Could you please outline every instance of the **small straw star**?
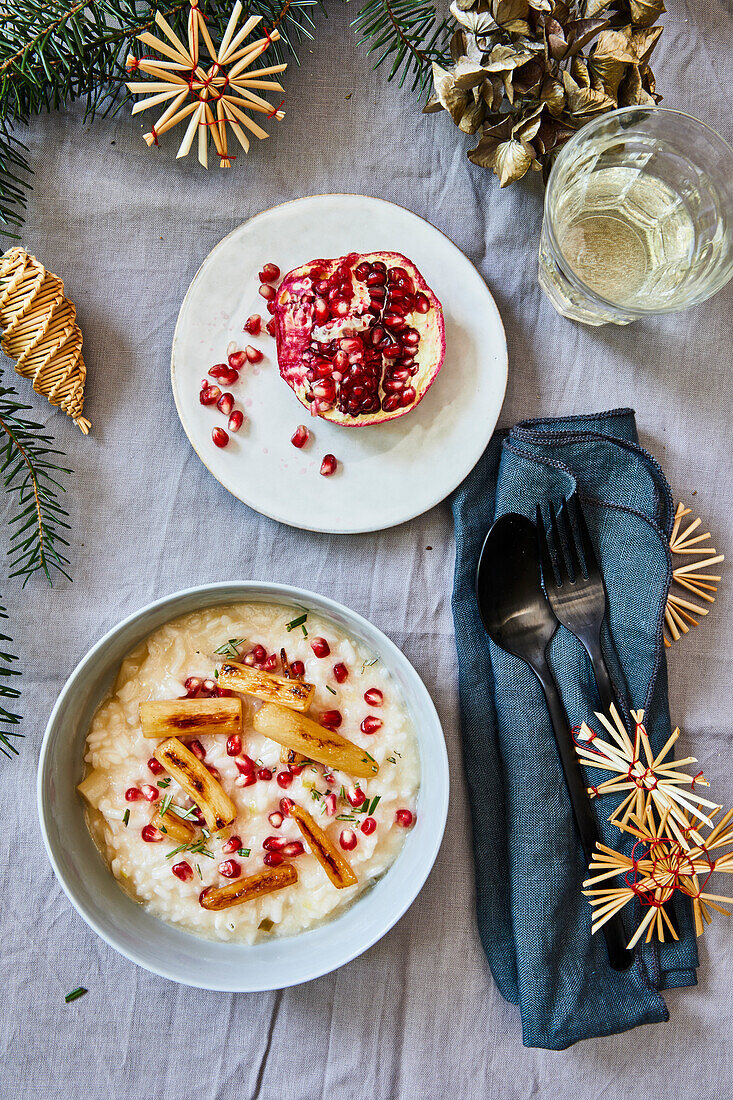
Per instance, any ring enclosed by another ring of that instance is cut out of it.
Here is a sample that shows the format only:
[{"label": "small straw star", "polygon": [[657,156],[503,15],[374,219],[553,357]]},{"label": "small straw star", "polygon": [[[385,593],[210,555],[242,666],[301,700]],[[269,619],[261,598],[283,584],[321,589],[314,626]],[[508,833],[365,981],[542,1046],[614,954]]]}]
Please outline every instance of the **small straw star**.
[{"label": "small straw star", "polygon": [[[681,531],[682,520],[691,514],[691,510],[679,502],[669,543],[672,555],[695,555],[695,561],[688,560],[673,569],[673,582],[690,592],[699,600],[712,604],[716,597],[710,593],[717,592],[717,583],[722,576],[700,571],[722,562],[724,554],[716,554],[715,548],[701,545],[711,538],[710,532],[696,533],[702,522],[699,517]],[[708,614],[710,609],[674,592],[669,592],[665,611],[665,620],[672,642],[665,634],[664,641],[667,648],[689,631],[689,624],[698,625],[696,615],[703,616]]]},{"label": "small straw star", "polygon": [[[644,711],[630,711],[635,724],[635,735],[632,741],[616,708],[612,706],[610,713],[612,721],[598,711],[596,716],[609,736],[609,740],[603,740],[584,723],[577,736],[576,751],[586,766],[613,773],[611,777],[589,789],[590,796],[623,792],[629,792],[608,820],[621,828],[633,817],[638,821],[645,820],[648,808],[653,806],[659,818],[664,817],[678,842],[686,846],[689,827],[688,813],[699,822],[712,827],[712,819],[704,813],[702,807],[715,810],[716,804],[704,798],[695,791],[695,784],[709,786],[701,772],[694,776],[678,770],[697,761],[693,756],[678,760],[666,759],[680,735],[679,728],[675,729],[659,753],[654,755],[643,723]],[[700,835],[693,829],[691,833],[693,840],[700,841]]]},{"label": "small straw star", "polygon": [[[263,79],[285,71],[287,64],[280,64],[254,69],[249,68],[280,36],[276,28],[245,46],[244,41],[262,21],[262,16],[250,16],[240,29],[236,29],[242,10],[242,4],[237,0],[218,49],[214,46],[197,0],[191,0],[188,24],[188,42],[184,44],[161,13],[156,13],[155,22],[168,41],[146,32],[137,37],[140,42],[164,57],[160,58],[128,58],[128,70],[140,71],[155,79],[127,82],[127,88],[132,94],[149,96],[133,108],[133,115],[162,104],[166,107],[144,138],[148,146],[157,145],[160,136],[187,118],[188,125],[176,156],[180,159],[188,154],[197,136],[198,161],[207,169],[210,134],[221,166],[228,168],[236,157],[228,152],[227,129],[228,125],[246,153],[251,145],[245,129],[261,140],[269,136],[267,132],[244,112],[265,114],[267,118],[283,119],[282,103],[275,109],[255,91],[283,91],[283,87],[277,80]],[[199,35],[211,61],[208,66],[202,63]]]}]

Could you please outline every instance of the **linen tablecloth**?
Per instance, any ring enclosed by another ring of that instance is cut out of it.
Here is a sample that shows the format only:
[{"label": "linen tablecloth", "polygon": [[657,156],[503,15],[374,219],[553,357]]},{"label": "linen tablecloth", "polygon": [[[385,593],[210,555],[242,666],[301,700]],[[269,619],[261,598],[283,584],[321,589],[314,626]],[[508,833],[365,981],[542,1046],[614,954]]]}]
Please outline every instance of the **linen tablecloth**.
[{"label": "linen tablecloth", "polygon": [[[523,1049],[517,1010],[501,1001],[479,944],[459,734],[455,648],[449,607],[455,545],[447,503],[408,525],[379,534],[345,538],[294,531],[254,514],[213,481],[188,444],[175,414],[169,383],[169,350],[178,308],[192,276],[211,247],[240,222],[265,207],[309,193],[352,190],[408,204],[450,236],[481,269],[501,309],[508,336],[511,375],[500,423],[633,404],[644,443],[662,463],[675,492],[708,520],[718,548],[731,552],[730,454],[731,288],[691,312],[620,329],[583,329],[555,315],[536,285],[536,254],[543,192],[536,177],[500,192],[494,179],[466,161],[467,143],[446,116],[422,116],[412,96],[376,72],[347,27],[356,10],[337,5],[285,76],[287,119],[228,173],[174,160],[175,141],[149,151],[129,114],[84,125],[80,110],[36,120],[25,135],[36,171],[23,243],[64,279],[84,332],[92,435],[87,439],[39,398],[31,399],[68,454],[73,584],[3,584],[23,665],[25,739],[19,760],[0,764],[0,943],[3,1011],[0,1015],[0,1094],[10,1100],[30,1100],[40,1094],[98,1100],[341,1100],[354,1094],[374,1100],[423,1100],[587,1096],[631,1100],[732,1096],[733,944],[730,922],[718,917],[701,942],[700,985],[668,996],[672,1021],[555,1052]],[[57,885],[42,848],[35,810],[35,766],[42,733],[56,695],[75,663],[108,628],[150,599],[192,584],[236,576],[285,581],[331,595],[371,619],[403,648],[429,686],[444,725],[454,784],[445,841],[430,880],[409,913],[381,943],[338,972],[288,992],[236,996],[190,990],[156,978],[114,953],[77,916]],[[694,750],[720,801],[733,804],[730,646],[733,584],[726,575],[711,615],[669,654],[672,718],[684,728],[682,751]],[[666,104],[700,114],[730,139],[733,21],[727,0],[672,0],[654,65]],[[63,995],[81,984],[90,993],[68,1006]]]}]

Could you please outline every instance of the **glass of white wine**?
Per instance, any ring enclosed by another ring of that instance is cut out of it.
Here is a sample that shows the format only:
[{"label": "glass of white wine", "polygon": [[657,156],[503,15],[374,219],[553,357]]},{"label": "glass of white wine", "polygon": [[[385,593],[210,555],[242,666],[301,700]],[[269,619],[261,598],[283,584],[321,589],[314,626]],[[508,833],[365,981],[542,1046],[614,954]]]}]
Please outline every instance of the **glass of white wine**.
[{"label": "glass of white wine", "polygon": [[579,130],[558,153],[547,185],[539,260],[540,286],[559,314],[590,325],[625,324],[641,317],[680,310],[707,299],[723,287],[733,275],[733,149],[711,128],[687,114],[657,107],[626,107],[599,117]]}]

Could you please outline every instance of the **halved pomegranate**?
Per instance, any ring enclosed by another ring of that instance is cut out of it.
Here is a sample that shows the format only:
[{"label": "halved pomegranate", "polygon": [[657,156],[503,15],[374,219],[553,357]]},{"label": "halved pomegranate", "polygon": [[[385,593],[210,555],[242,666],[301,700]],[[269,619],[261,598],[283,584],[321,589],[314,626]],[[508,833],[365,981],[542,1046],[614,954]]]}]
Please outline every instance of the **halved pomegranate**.
[{"label": "halved pomegranate", "polygon": [[279,373],[313,415],[352,427],[378,423],[405,415],[421,401],[443,365],[445,353],[445,332],[442,306],[414,264],[400,253],[378,252],[362,255],[353,253],[334,259],[317,259],[286,274],[274,303]]}]

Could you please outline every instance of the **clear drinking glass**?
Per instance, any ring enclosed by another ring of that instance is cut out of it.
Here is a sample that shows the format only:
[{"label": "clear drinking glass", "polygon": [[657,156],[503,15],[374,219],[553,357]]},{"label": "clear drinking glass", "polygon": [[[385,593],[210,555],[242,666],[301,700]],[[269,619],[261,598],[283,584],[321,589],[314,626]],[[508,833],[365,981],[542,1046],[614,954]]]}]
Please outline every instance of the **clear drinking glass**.
[{"label": "clear drinking glass", "polygon": [[616,110],[587,124],[564,145],[556,159],[547,185],[539,257],[539,283],[558,313],[588,325],[626,324],[640,317],[680,310],[707,299],[724,286],[733,274],[733,149],[710,127],[685,113],[655,107],[630,107]]}]

